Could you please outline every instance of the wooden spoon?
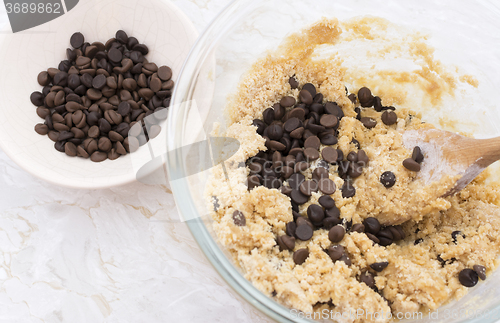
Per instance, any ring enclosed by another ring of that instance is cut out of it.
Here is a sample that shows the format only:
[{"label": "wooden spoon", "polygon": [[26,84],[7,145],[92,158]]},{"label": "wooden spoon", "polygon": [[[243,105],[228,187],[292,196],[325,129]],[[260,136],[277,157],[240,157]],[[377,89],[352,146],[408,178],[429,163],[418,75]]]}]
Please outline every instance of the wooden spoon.
[{"label": "wooden spoon", "polygon": [[423,179],[426,183],[438,181],[445,175],[461,175],[461,177],[449,191],[442,196],[445,197],[450,196],[460,191],[487,167],[494,162],[500,159],[500,137],[488,139],[475,139],[462,136],[451,132],[430,128],[406,131],[403,135],[403,143],[406,148],[412,149],[416,146],[420,147],[425,157],[418,176]]}]

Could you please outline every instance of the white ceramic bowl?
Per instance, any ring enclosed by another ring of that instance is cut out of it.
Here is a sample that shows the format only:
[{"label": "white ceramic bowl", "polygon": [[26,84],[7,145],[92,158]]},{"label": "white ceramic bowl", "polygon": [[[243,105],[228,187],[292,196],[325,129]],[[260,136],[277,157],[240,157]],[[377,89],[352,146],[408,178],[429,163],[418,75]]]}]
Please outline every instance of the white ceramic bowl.
[{"label": "white ceramic bowl", "polygon": [[[46,136],[41,136],[34,131],[34,126],[43,121],[36,113],[36,108],[30,101],[30,94],[34,91],[41,91],[41,87],[37,82],[37,73],[50,67],[57,67],[60,61],[66,59],[65,49],[70,47],[69,40],[72,34],[78,31],[84,34],[86,41],[105,41],[114,36],[117,30],[122,29],[149,47],[148,60],[160,65],[169,65],[172,69],[175,82],[182,65],[197,37],[197,33],[191,22],[180,10],[167,0],[85,0],[78,3],[72,10],[52,21],[25,31],[13,34],[10,30],[0,33],[0,146],[12,160],[29,173],[54,184],[76,188],[102,188],[120,185],[134,181],[141,165],[153,159],[146,144],[137,151],[112,161],[107,160],[98,164],[82,158],[70,157],[55,150],[53,142]],[[162,133],[151,141],[165,141],[165,124]]]}]

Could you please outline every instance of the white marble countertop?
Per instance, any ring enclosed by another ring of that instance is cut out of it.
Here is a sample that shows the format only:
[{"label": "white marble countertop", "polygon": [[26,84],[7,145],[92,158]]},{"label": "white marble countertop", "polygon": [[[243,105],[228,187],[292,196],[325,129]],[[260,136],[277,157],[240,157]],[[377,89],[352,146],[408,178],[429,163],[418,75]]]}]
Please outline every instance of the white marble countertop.
[{"label": "white marble countertop", "polygon": [[[69,322],[73,323],[124,322],[128,323],[199,322],[272,322],[247,303],[225,283],[201,252],[184,223],[179,222],[172,195],[168,188],[135,183],[117,188],[101,190],[72,190],[51,185],[35,178],[19,168],[0,149],[0,323]],[[183,10],[200,32],[229,1],[225,0],[173,0],[175,4]],[[0,4],[0,27],[7,23],[5,7]]]}]

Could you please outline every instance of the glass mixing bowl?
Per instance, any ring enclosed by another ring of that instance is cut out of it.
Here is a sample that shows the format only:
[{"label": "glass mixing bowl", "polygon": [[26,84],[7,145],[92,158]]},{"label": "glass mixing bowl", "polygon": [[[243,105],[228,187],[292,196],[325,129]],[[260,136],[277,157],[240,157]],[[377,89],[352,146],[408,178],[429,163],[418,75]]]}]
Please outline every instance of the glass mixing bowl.
[{"label": "glass mixing bowl", "polygon": [[[472,91],[460,90],[458,96],[447,98],[439,109],[426,106],[415,97],[411,109],[423,112],[423,120],[432,122],[445,129],[472,133],[477,137],[490,137],[500,135],[500,117],[496,109],[495,86],[500,85],[500,8],[498,2],[485,0],[470,2],[449,0],[445,1],[421,0],[402,1],[366,0],[345,1],[323,0],[308,1],[296,0],[236,0],[226,7],[208,27],[192,49],[177,82],[168,119],[168,172],[178,209],[205,254],[223,278],[246,300],[270,317],[280,322],[310,322],[291,314],[290,310],[264,295],[243,277],[242,273],[234,264],[231,257],[217,241],[203,196],[206,182],[209,175],[209,164],[219,157],[220,149],[208,153],[206,145],[193,143],[203,143],[217,121],[224,130],[227,121],[224,111],[228,95],[235,92],[241,77],[257,59],[280,44],[286,35],[299,30],[323,17],[335,17],[341,20],[367,15],[384,18],[404,28],[421,31],[429,36],[428,43],[435,48],[434,57],[451,66],[458,66],[461,71],[476,76],[480,85]],[[500,272],[496,271],[485,281],[469,291],[468,295],[441,308],[439,319],[430,320],[426,315],[418,322],[496,322],[500,314]],[[499,172],[494,169],[490,179],[497,181]],[[456,122],[442,122],[444,117]]]}]

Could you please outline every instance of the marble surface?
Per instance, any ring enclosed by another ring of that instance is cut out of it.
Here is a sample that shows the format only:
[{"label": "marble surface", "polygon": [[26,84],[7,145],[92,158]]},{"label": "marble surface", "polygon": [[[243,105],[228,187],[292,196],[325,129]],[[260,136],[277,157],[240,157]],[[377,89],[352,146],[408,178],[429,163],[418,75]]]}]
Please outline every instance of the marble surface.
[{"label": "marble surface", "polygon": [[[170,189],[164,186],[151,186],[139,183],[103,190],[72,190],[51,185],[35,178],[19,168],[0,149],[0,322],[44,322],[48,323],[63,322],[81,323],[114,322],[191,322],[272,322],[239,297],[216,272],[195,243],[185,224],[180,222]],[[175,4],[191,19],[200,33],[229,0],[173,0]],[[8,21],[4,6],[0,5],[0,28]]]}]

